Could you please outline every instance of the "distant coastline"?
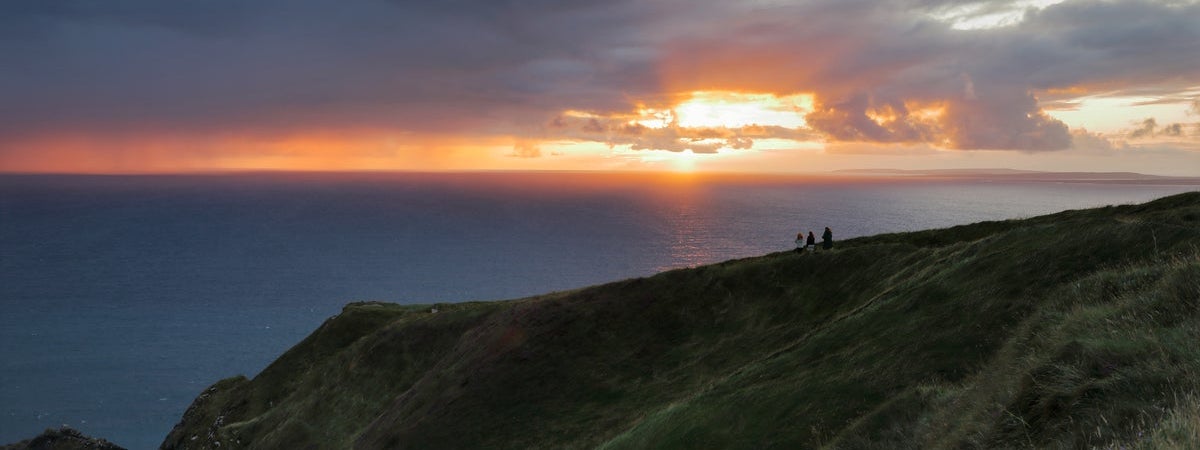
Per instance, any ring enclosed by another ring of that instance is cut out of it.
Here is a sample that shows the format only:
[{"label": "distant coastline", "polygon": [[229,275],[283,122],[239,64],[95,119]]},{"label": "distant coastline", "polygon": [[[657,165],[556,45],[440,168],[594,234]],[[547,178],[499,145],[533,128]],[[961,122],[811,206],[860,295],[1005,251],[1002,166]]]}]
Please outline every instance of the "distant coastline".
[{"label": "distant coastline", "polygon": [[893,169],[850,169],[833,171],[832,173],[856,176],[938,179],[975,179],[983,181],[1014,181],[1037,182],[1082,183],[1163,185],[1200,185],[1200,177],[1184,177],[1151,175],[1132,172],[1050,172],[1010,169],[984,169],[939,169],[917,170]]}]

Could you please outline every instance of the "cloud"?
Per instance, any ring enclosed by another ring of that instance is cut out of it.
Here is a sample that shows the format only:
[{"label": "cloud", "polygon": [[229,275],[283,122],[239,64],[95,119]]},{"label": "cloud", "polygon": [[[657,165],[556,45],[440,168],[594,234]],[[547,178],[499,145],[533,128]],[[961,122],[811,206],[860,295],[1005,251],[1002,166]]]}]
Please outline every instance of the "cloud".
[{"label": "cloud", "polygon": [[541,149],[535,141],[524,139],[520,139],[513,145],[513,151],[510,156],[522,158],[534,158],[541,157],[542,153]]},{"label": "cloud", "polygon": [[1130,138],[1135,139],[1146,137],[1151,137],[1155,135],[1157,127],[1157,121],[1153,118],[1147,118],[1136,128],[1129,133]]},{"label": "cloud", "polygon": [[[1067,149],[1080,139],[1063,123],[1043,113],[1047,104],[1066,105],[1083,95],[1156,95],[1166,98],[1200,84],[1200,3],[1192,1],[1072,0],[1039,9],[1020,1],[903,0],[880,2],[834,0],[733,2],[712,0],[614,0],[609,2],[530,0],[373,1],[336,3],[325,0],[183,1],[128,0],[117,2],[13,0],[0,5],[0,155],[37,151],[14,144],[65,133],[98,139],[131,135],[176,136],[181,143],[217,134],[253,135],[261,139],[303,133],[339,133],[357,130],[381,135],[588,140],[638,149],[704,152],[746,148],[764,138],[926,145],[955,149],[1001,149],[1034,152]],[[645,105],[667,109],[680,93],[706,90],[814,95],[807,128],[766,127],[741,129],[632,126],[629,116]],[[956,24],[992,14],[1010,18],[976,29],[956,29]],[[586,111],[595,117],[565,119],[557,126],[546,126],[566,111]],[[535,155],[535,143],[515,147],[513,155]],[[1155,132],[1188,134],[1172,124]],[[181,154],[196,151],[180,144]]]},{"label": "cloud", "polygon": [[1173,123],[1160,127],[1155,118],[1147,118],[1140,122],[1138,126],[1126,133],[1130,139],[1171,138],[1180,138],[1186,136],[1185,127],[1195,127],[1200,128],[1200,123],[1193,123],[1189,124],[1179,123]]},{"label": "cloud", "polygon": [[[861,93],[848,99],[833,103],[822,103],[814,112],[807,114],[806,119],[811,126],[840,141],[913,142],[928,142],[935,139],[941,134],[940,125],[937,120],[925,120],[910,113],[909,109],[903,102],[888,99],[878,100]],[[871,117],[869,113],[874,113],[877,117]]]},{"label": "cloud", "polygon": [[1115,150],[1124,149],[1129,149],[1128,143],[1122,142],[1116,142],[1098,133],[1092,133],[1085,129],[1071,130],[1071,148],[1077,150],[1085,151],[1091,153],[1101,154],[1110,153]]},{"label": "cloud", "polygon": [[[815,93],[819,106],[808,118],[812,127],[834,139],[885,142],[932,142],[960,149],[1012,149],[1032,151],[1066,149],[1071,142],[1067,125],[1042,113],[1038,95],[1062,101],[1061,93],[1130,92],[1135,88],[1174,92],[1199,81],[1200,61],[1200,3],[1178,3],[1073,1],[1027,12],[1020,22],[1003,28],[960,31],[921,13],[948,6],[941,2],[895,2],[883,5],[854,2],[817,2],[783,8],[734,22],[726,29],[713,30],[711,36],[746,35],[754,37],[723,44],[720,37],[679,44],[671,76],[689,90],[736,83],[764,90],[806,90]],[[944,108],[945,113],[936,117],[914,116],[913,111],[922,108]],[[788,27],[798,17],[821,18]],[[988,8],[1003,2],[975,2]],[[721,71],[705,71],[705,67],[721,67]]]},{"label": "cloud", "polygon": [[663,150],[677,152],[689,150],[695,153],[715,153],[721,149],[742,150],[751,148],[756,139],[775,139],[810,140],[819,137],[816,133],[800,129],[777,126],[751,125],[731,128],[727,127],[682,127],[673,119],[651,126],[640,123],[637,116],[626,114],[615,114],[610,116],[588,115],[561,115],[553,119],[546,127],[548,135],[582,141],[602,142],[610,146],[627,146],[632,150]]},{"label": "cloud", "polygon": [[1165,126],[1160,133],[1166,136],[1172,136],[1177,137],[1183,135],[1183,125],[1179,123],[1176,123]]},{"label": "cloud", "polygon": [[542,122],[547,112],[572,107],[617,109],[629,106],[622,93],[641,95],[657,92],[643,44],[622,36],[654,16],[648,9],[622,0],[603,4],[487,1],[338,3],[311,0],[254,2],[254,6],[238,6],[244,2],[161,2],[146,0],[100,3],[79,1],[45,2],[19,1],[0,4],[0,15],[6,23],[29,23],[20,35],[0,35],[0,87],[6,105],[0,112],[0,134],[54,132],[67,128],[101,134],[116,130],[206,133],[231,130],[269,133],[310,128],[370,128],[439,133],[493,134],[496,129]]}]

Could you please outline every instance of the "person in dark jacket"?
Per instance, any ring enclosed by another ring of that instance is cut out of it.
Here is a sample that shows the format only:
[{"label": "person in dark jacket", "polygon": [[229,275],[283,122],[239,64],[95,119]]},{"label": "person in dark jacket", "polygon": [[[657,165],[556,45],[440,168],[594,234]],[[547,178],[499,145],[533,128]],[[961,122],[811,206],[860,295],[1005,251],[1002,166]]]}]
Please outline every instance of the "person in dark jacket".
[{"label": "person in dark jacket", "polygon": [[808,234],[806,243],[805,248],[809,251],[815,251],[816,246],[816,242],[814,233],[810,230]]},{"label": "person in dark jacket", "polygon": [[823,248],[827,250],[832,248],[833,244],[833,237],[831,229],[829,227],[825,227],[824,232],[822,236],[823,243],[822,241]]}]

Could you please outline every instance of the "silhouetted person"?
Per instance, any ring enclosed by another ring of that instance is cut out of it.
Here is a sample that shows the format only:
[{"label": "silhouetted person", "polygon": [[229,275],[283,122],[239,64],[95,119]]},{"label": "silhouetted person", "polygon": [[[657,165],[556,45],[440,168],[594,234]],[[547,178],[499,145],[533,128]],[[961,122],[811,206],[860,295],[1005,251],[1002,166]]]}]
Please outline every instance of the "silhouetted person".
[{"label": "silhouetted person", "polygon": [[833,235],[831,230],[829,227],[825,227],[824,234],[823,232],[822,238],[823,242],[822,243],[823,248],[827,250],[832,248],[833,244]]},{"label": "silhouetted person", "polygon": [[807,237],[806,245],[805,247],[810,251],[815,251],[816,243],[815,236],[811,230],[810,230]]}]

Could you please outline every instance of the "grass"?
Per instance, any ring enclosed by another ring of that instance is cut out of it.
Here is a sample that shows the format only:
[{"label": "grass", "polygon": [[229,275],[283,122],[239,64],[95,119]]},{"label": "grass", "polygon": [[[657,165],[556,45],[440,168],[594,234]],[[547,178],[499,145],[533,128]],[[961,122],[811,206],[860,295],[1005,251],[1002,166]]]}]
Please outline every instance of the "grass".
[{"label": "grass", "polygon": [[1138,205],[1071,211],[1024,220],[981,223],[939,230],[873,236],[840,242],[835,250],[813,254],[778,253],[513,301],[443,305],[436,315],[427,307],[353,303],[253,379],[222,380],[199,397],[164,443],[164,448],[241,448],[826,448],[830,449],[1025,448],[1197,448],[1200,356],[1200,192]]}]

